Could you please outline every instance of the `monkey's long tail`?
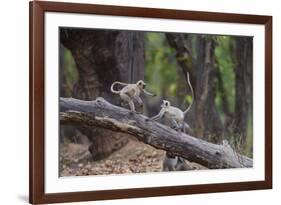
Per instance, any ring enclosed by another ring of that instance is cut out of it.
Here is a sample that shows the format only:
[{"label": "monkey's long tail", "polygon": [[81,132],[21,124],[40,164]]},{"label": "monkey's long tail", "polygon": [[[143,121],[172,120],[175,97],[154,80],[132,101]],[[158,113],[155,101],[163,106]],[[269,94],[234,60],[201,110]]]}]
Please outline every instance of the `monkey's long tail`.
[{"label": "monkey's long tail", "polygon": [[193,88],[190,81],[189,72],[187,72],[187,82],[191,90],[192,96],[192,101],[188,108],[184,111],[184,115],[187,115],[185,114],[189,111],[193,104],[194,100],[194,93]]},{"label": "monkey's long tail", "polygon": [[111,90],[112,93],[119,94],[121,90],[117,91],[118,90],[114,90],[114,85],[118,84],[123,85],[128,85],[128,84],[117,81],[115,81],[111,86],[110,90]]}]

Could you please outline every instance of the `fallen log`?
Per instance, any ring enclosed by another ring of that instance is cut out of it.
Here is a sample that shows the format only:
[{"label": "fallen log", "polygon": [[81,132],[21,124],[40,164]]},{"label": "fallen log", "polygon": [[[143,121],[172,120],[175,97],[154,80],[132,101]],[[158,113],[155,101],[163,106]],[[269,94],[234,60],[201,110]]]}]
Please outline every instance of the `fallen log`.
[{"label": "fallen log", "polygon": [[195,162],[211,169],[224,168],[235,168],[252,167],[253,165],[252,159],[237,153],[226,143],[220,145],[211,143],[174,130],[164,125],[157,122],[147,120],[148,118],[141,114],[134,113],[124,108],[113,105],[102,98],[98,98],[93,101],[86,101],[69,98],[60,98],[60,120],[61,124],[67,124],[78,125],[84,127],[100,127],[119,132],[130,134],[139,140],[156,148],[168,151],[176,155],[184,158],[191,162]]}]

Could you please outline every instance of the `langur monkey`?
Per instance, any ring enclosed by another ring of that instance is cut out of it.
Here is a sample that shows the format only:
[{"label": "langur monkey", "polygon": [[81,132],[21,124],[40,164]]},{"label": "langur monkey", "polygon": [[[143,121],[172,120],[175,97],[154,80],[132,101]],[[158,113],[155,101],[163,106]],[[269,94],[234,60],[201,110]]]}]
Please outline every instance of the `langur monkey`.
[{"label": "langur monkey", "polygon": [[174,156],[173,156],[168,152],[166,152],[163,162],[163,165],[162,170],[165,171],[181,171],[192,170],[193,168],[189,165],[186,162],[182,157]]},{"label": "langur monkey", "polygon": [[[111,86],[111,92],[117,94],[119,94],[122,100],[128,103],[131,111],[135,112],[135,106],[133,100],[136,100],[140,106],[143,106],[143,103],[141,98],[140,97],[141,92],[143,92],[148,95],[151,96],[156,96],[156,94],[153,94],[145,90],[146,84],[141,80],[140,79],[137,83],[133,84],[121,83],[123,82],[115,81]],[[114,85],[116,85],[117,84],[125,86],[120,90],[114,90]]]},{"label": "langur monkey", "polygon": [[187,113],[190,109],[193,103],[194,99],[194,94],[192,86],[190,82],[189,75],[188,71],[187,74],[187,82],[191,90],[192,96],[192,102],[189,106],[185,111],[183,111],[176,107],[170,105],[170,102],[166,100],[163,100],[159,114],[149,119],[152,120],[157,120],[163,118],[165,118],[169,120],[172,124],[172,128],[176,129],[177,130],[181,130],[182,128],[183,132],[185,132],[185,128],[191,129],[190,128],[188,124],[184,122],[184,118]]},{"label": "langur monkey", "polygon": [[[193,103],[194,99],[194,94],[192,86],[190,82],[189,73],[187,73],[187,82],[191,90],[192,94],[192,102],[188,108],[184,111],[181,111],[179,108],[171,106],[169,101],[165,100],[163,100],[159,114],[151,118],[150,120],[157,120],[163,118],[165,118],[169,120],[172,124],[172,128],[176,129],[177,130],[182,129],[184,133],[186,128],[190,131],[191,129],[188,124],[184,122],[184,118],[186,114],[190,109]],[[162,170],[165,171],[176,171],[191,170],[192,168],[187,164],[183,158],[178,156],[173,156],[170,152],[166,152],[163,162],[163,166]]]}]

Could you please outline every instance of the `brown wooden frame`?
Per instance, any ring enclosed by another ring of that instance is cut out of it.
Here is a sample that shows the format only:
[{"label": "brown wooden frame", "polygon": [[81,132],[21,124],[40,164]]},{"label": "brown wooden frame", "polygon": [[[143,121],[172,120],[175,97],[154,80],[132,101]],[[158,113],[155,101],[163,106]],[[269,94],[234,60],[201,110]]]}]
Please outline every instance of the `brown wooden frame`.
[{"label": "brown wooden frame", "polygon": [[[35,1],[29,3],[29,8],[30,32],[29,36],[30,48],[30,100],[30,127],[29,162],[29,201],[34,204],[43,203],[68,202],[78,201],[97,200],[126,198],[145,197],[202,193],[263,189],[268,189],[272,188],[272,16],[248,15],[207,12],[143,8],[111,6],[86,4],[64,3]],[[55,12],[98,14],[120,16],[143,17],[171,19],[196,20],[201,21],[258,24],[265,26],[265,181],[241,182],[213,184],[164,187],[158,187],[116,190],[96,191],[79,192],[46,194],[44,191],[44,102],[45,95],[44,90],[44,13],[48,11]]]}]

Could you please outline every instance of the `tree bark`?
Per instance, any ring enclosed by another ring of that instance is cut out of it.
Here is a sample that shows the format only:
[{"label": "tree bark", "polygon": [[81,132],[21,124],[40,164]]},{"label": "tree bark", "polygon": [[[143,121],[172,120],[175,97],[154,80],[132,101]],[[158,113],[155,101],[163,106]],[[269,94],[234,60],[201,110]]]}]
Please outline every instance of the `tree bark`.
[{"label": "tree bark", "polygon": [[[187,121],[194,129],[195,135],[200,138],[207,139],[214,142],[219,142],[223,139],[224,133],[224,128],[217,109],[215,105],[215,101],[217,85],[215,81],[216,75],[214,50],[216,45],[213,37],[207,36],[197,36],[190,34],[177,34],[167,33],[166,36],[169,43],[176,51],[176,58],[184,73],[189,72],[195,96],[195,102],[189,113],[187,115]],[[191,51],[195,49],[197,51],[196,55]]]},{"label": "tree bark", "polygon": [[253,110],[252,112],[253,104],[253,74],[252,76],[253,70],[253,43],[252,37],[235,37],[235,60],[236,64],[235,69],[235,91],[236,89],[235,98],[235,102],[234,125],[234,131],[236,139],[236,143],[243,145],[245,144],[247,132],[247,127],[248,123],[252,118]]},{"label": "tree bark", "polygon": [[127,133],[135,137],[139,140],[156,148],[165,150],[175,155],[183,157],[189,161],[198,163],[212,169],[217,168],[221,168],[252,167],[252,161],[249,157],[242,156],[237,153],[227,144],[221,145],[213,144],[197,138],[176,131],[162,124],[152,121],[147,121],[147,117],[143,115],[134,113],[124,108],[113,105],[102,98],[99,98],[94,101],[84,101],[71,98],[60,98],[60,108],[61,106],[60,120],[62,124],[75,124],[83,127],[83,129],[91,129],[92,126],[97,126],[117,132]]},{"label": "tree bark", "polygon": [[[72,91],[72,97],[85,100],[93,100],[100,96],[115,104],[120,104],[121,102],[119,97],[110,92],[110,85],[115,81],[120,81],[130,83],[144,78],[144,34],[139,32],[125,31],[86,30],[82,29],[62,28],[60,31],[60,41],[64,46],[70,50],[75,61],[78,72],[78,80],[75,84]],[[112,133],[110,131],[94,127],[86,130],[80,129],[84,134],[88,136],[92,143],[89,149],[94,159],[98,160],[108,156],[114,151],[122,147],[127,141],[127,137],[121,134],[111,137]]]}]

